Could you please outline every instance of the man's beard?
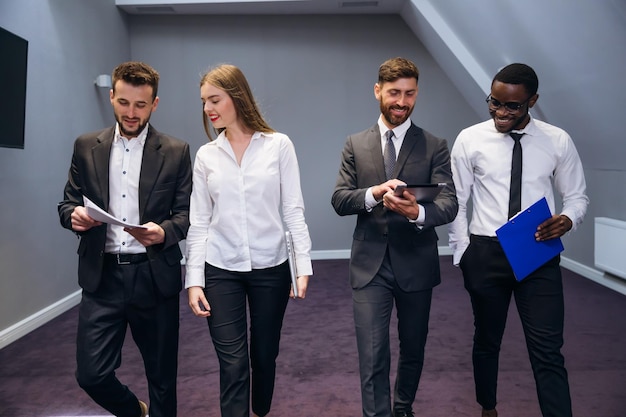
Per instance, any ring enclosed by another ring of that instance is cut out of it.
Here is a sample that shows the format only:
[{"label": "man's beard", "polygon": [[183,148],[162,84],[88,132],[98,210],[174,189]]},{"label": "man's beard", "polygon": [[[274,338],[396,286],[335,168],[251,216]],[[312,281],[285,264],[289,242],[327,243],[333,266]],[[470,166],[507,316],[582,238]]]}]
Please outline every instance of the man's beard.
[{"label": "man's beard", "polygon": [[[520,116],[514,119],[513,118],[512,127],[506,132],[500,132],[503,133],[507,133],[513,130],[517,130],[520,125],[526,120],[526,118],[529,114],[528,108],[527,110],[526,108],[526,112]],[[496,112],[494,111],[490,111],[490,115],[494,122],[495,123],[496,116]]]},{"label": "man's beard", "polygon": [[[405,122],[410,116],[413,110],[413,107],[403,106],[394,106],[396,105],[388,106],[381,102],[380,107],[381,112],[388,123],[394,126],[398,126]],[[405,115],[401,117],[394,116],[391,111],[392,108],[404,110],[406,111]]]},{"label": "man's beard", "polygon": [[141,133],[148,123],[149,119],[149,117],[145,120],[143,124],[138,125],[137,127],[138,128],[133,131],[127,130],[124,126],[122,117],[118,117],[117,120],[119,126],[120,132],[124,137],[128,138],[132,138],[136,137]]}]

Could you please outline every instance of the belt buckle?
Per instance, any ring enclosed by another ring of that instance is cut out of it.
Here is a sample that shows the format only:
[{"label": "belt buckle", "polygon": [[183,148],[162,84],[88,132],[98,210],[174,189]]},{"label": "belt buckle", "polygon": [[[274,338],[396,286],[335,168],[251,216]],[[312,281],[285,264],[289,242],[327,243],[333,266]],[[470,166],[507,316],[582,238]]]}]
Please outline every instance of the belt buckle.
[{"label": "belt buckle", "polygon": [[118,253],[116,255],[117,264],[120,265],[128,265],[132,263],[129,261],[121,261],[120,256],[122,254]]}]

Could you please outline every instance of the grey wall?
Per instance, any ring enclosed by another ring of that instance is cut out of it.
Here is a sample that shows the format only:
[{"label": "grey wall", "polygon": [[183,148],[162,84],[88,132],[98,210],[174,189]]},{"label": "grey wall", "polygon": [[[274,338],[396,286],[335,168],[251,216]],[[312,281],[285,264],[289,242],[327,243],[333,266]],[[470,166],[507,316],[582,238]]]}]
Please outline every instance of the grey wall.
[{"label": "grey wall", "polygon": [[[594,266],[594,217],[608,217],[626,221],[626,165],[623,161],[626,150],[623,128],[624,110],[619,105],[626,91],[626,46],[626,0],[575,1],[565,0],[529,0],[522,2],[504,2],[500,0],[474,0],[470,2],[426,0],[411,0],[403,13],[407,17],[425,12],[434,26],[411,24],[411,28],[416,32],[470,103],[484,118],[488,117],[483,100],[489,90],[491,77],[502,67],[513,62],[523,62],[533,66],[539,77],[539,98],[534,116],[563,128],[573,137],[585,168],[590,204],[585,221],[577,231],[564,236],[564,256],[588,267]],[[476,86],[461,74],[464,67],[477,82],[482,72],[490,78],[479,83],[484,95],[477,94]],[[464,48],[472,59],[453,60],[449,56]],[[442,48],[445,43],[452,46],[452,54]],[[445,41],[437,40],[438,32],[446,37]],[[450,42],[450,38],[458,39],[459,45]]]},{"label": "grey wall", "polygon": [[93,85],[97,74],[110,73],[115,63],[131,58],[125,17],[115,8],[113,0],[88,1],[74,0],[1,0],[0,5],[0,26],[29,41],[27,87],[25,146],[24,150],[0,148],[0,276],[0,330],[5,329],[51,305],[78,290],[76,274],[77,264],[77,239],[68,231],[60,227],[56,207],[61,198],[69,166],[73,140],[81,132],[100,128],[111,123],[108,91],[100,91]]},{"label": "grey wall", "polygon": [[[414,120],[424,128],[450,140],[463,126],[478,121],[478,117],[399,16],[323,16],[173,17],[122,16],[114,6],[113,0],[88,3],[76,0],[41,2],[11,0],[0,5],[0,25],[30,41],[27,108],[26,150],[0,149],[0,193],[5,196],[1,201],[0,256],[2,275],[0,282],[0,329],[5,329],[77,291],[76,276],[76,237],[59,226],[56,209],[67,176],[73,140],[82,132],[98,129],[113,123],[106,89],[94,88],[93,81],[99,73],[109,73],[117,63],[130,58],[147,61],[161,72],[160,104],[152,119],[155,127],[189,141],[194,151],[206,141],[201,124],[201,106],[198,83],[201,73],[210,66],[226,61],[240,66],[247,75],[260,105],[273,127],[289,135],[295,143],[301,166],[303,188],[314,250],[348,250],[355,218],[339,218],[330,207],[330,198],[338,168],[340,154],[346,135],[374,125],[379,109],[373,93],[379,63],[391,56],[402,55],[415,59],[421,69],[420,90]],[[446,229],[441,230],[442,245],[447,242]]]},{"label": "grey wall", "polygon": [[[350,249],[355,217],[338,218],[329,203],[338,170],[341,150],[347,135],[371,127],[376,121],[380,111],[373,92],[379,65],[387,58],[400,55],[410,57],[420,67],[419,93],[413,120],[428,131],[452,141],[460,129],[479,120],[477,115],[398,15],[375,16],[216,16],[166,17],[132,16],[130,20],[132,57],[152,63],[169,83],[160,88],[160,105],[153,122],[162,130],[179,135],[191,143],[193,152],[207,140],[202,129],[199,90],[200,74],[210,66],[225,62],[237,65],[244,71],[264,112],[272,127],[289,135],[295,144],[301,170],[307,222],[309,226],[314,250]],[[447,227],[440,230],[441,245],[447,244]]]},{"label": "grey wall", "polygon": [[[190,141],[194,152],[205,140],[200,121],[201,111],[198,88],[199,75],[209,66],[228,61],[243,68],[271,125],[292,137],[300,160],[308,221],[316,251],[349,249],[354,218],[337,218],[329,203],[345,135],[371,126],[379,113],[373,90],[378,63],[391,56],[402,55],[415,59],[421,69],[420,92],[413,120],[451,143],[460,129],[488,117],[482,100],[494,71],[515,60],[535,66],[540,78],[539,117],[571,132],[585,165],[591,204],[587,219],[578,232],[566,238],[566,256],[586,266],[593,267],[593,216],[604,216],[626,220],[626,174],[622,160],[626,147],[621,126],[624,111],[617,105],[626,87],[622,72],[626,65],[626,1],[602,0],[584,2],[529,0],[521,4],[491,0],[445,2],[429,0],[410,0],[401,16],[124,16],[118,11],[113,0],[1,0],[0,5],[0,26],[30,40],[25,150],[0,149],[0,333],[78,290],[76,279],[76,237],[59,226],[56,209],[67,174],[73,139],[80,133],[109,125],[113,122],[106,90],[97,89],[92,82],[98,74],[109,73],[116,64],[127,59],[142,59],[154,65],[162,75],[160,106],[152,119],[156,127]],[[441,246],[447,243],[446,228],[440,228]],[[419,9],[430,12],[428,19],[418,19]]]}]

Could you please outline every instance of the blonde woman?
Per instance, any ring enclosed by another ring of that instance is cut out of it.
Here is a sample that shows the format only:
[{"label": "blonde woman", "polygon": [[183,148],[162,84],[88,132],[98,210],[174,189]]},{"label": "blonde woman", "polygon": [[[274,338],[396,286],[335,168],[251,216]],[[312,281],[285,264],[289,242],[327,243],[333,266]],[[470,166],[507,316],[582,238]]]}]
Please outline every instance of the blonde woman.
[{"label": "blonde woman", "polygon": [[[240,69],[231,65],[220,65],[202,76],[200,86],[205,130],[210,141],[199,149],[194,163],[190,218],[191,224],[186,243],[188,253],[186,279],[190,307],[197,317],[206,317],[220,365],[220,404],[222,417],[248,417],[251,397],[253,416],[263,417],[269,414],[274,388],[276,362],[283,319],[289,296],[294,297],[285,247],[285,227],[291,232],[296,253],[298,298],[305,298],[312,269],[310,255],[311,243],[305,219],[298,164],[293,144],[287,136],[273,130],[263,118],[256,104],[247,81]],[[247,335],[247,307],[250,313],[250,344]],[[218,134],[213,141],[211,131]]]}]

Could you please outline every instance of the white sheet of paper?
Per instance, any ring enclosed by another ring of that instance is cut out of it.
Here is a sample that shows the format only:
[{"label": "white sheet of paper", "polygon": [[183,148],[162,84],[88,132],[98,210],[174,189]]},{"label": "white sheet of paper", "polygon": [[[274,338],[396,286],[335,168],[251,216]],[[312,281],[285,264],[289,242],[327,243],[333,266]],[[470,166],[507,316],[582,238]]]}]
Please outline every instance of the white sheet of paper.
[{"label": "white sheet of paper", "polygon": [[123,227],[134,228],[145,228],[144,226],[128,223],[114,217],[102,209],[90,200],[85,196],[83,196],[84,204],[88,215],[92,218],[97,221],[114,225],[118,225]]}]

